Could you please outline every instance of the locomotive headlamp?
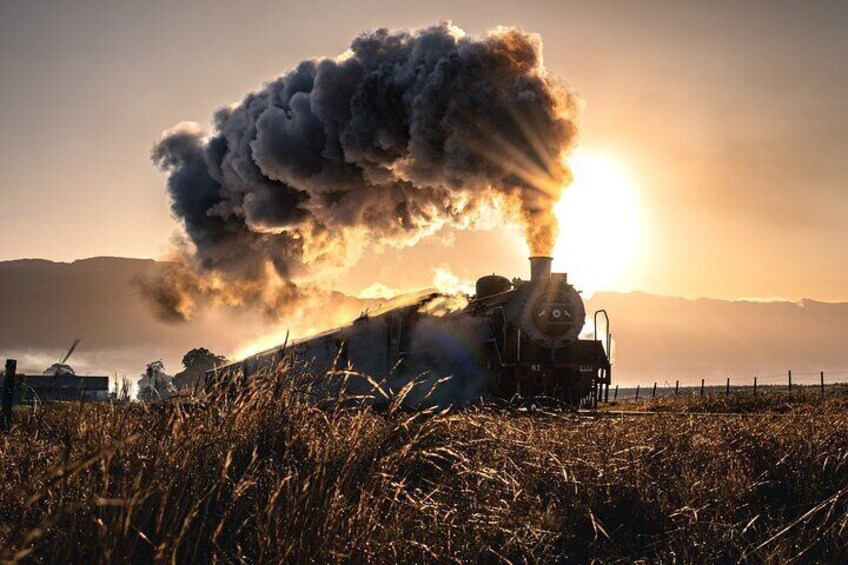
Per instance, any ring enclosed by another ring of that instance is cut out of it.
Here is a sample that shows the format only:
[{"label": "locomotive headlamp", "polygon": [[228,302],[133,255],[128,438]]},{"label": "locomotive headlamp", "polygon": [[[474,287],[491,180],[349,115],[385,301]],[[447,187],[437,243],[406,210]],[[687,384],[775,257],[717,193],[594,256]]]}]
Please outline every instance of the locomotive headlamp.
[{"label": "locomotive headlamp", "polygon": [[534,310],[536,314],[533,318],[533,322],[537,329],[544,334],[550,336],[560,336],[567,332],[570,328],[573,322],[573,316],[569,310],[569,305],[567,301],[567,297],[559,293],[553,297],[544,294],[538,297],[535,303]]},{"label": "locomotive headlamp", "polygon": [[565,273],[550,273],[550,257],[531,257],[531,284],[522,290],[525,295],[521,309],[524,329],[528,338],[538,344],[547,347],[559,347],[577,339],[584,323],[585,313],[583,302],[576,290],[569,284]]}]

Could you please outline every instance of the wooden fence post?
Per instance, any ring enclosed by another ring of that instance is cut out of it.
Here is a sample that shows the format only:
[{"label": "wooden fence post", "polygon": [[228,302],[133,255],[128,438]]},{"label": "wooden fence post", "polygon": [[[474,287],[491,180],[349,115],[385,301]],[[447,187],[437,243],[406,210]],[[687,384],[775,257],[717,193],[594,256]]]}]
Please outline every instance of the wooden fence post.
[{"label": "wooden fence post", "polygon": [[17,361],[13,359],[7,359],[5,365],[5,378],[2,396],[2,415],[0,415],[0,429],[6,431],[11,427],[13,403]]},{"label": "wooden fence post", "polygon": [[730,377],[728,377],[726,383],[726,395],[729,395],[730,391]]},{"label": "wooden fence post", "polygon": [[637,385],[636,391],[636,395],[635,400],[637,400],[638,402],[639,397],[640,385]]},{"label": "wooden fence post", "polygon": [[656,397],[656,393],[657,383],[655,382],[653,386],[652,394],[652,398],[654,398]]},{"label": "wooden fence post", "polygon": [[614,396],[614,400],[617,400],[618,390],[619,386],[617,384],[615,387]]},{"label": "wooden fence post", "polygon": [[679,380],[676,380],[675,387],[675,391],[674,393],[676,398],[678,396],[679,384]]},{"label": "wooden fence post", "polygon": [[700,391],[700,396],[703,397],[704,395],[704,387],[705,381],[706,380],[702,379]]},{"label": "wooden fence post", "polygon": [[824,371],[821,371],[820,373],[821,393],[823,397],[825,393],[824,373]]},{"label": "wooden fence post", "polygon": [[753,385],[753,392],[755,396],[757,392],[757,378],[755,375]]},{"label": "wooden fence post", "polygon": [[788,372],[788,386],[790,393],[792,390],[792,372],[790,369]]}]

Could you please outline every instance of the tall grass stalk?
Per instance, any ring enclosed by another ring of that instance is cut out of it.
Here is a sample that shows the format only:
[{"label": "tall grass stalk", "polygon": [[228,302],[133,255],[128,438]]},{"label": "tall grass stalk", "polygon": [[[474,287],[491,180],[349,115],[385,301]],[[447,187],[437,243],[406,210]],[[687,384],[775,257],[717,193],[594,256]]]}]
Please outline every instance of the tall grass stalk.
[{"label": "tall grass stalk", "polygon": [[350,401],[316,402],[306,383],[287,371],[221,384],[206,397],[159,403],[57,404],[19,413],[11,433],[0,438],[4,475],[0,487],[0,559],[40,562],[306,562],[351,561],[565,562],[650,560],[667,562],[845,560],[848,553],[848,412],[839,404],[824,402],[786,414],[698,417],[663,414],[647,417],[582,417],[568,411],[526,411],[517,407],[481,406],[459,410],[407,411],[399,400],[380,411]]}]

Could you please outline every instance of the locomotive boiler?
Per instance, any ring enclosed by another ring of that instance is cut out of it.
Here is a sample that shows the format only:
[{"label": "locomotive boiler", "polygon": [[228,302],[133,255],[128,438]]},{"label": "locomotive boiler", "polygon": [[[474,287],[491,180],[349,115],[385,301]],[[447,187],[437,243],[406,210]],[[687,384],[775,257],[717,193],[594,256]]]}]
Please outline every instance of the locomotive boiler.
[{"label": "locomotive boiler", "polygon": [[332,369],[344,368],[369,376],[376,382],[403,383],[424,373],[435,379],[450,377],[473,393],[505,398],[545,395],[575,404],[598,400],[611,378],[608,325],[606,340],[579,338],[586,321],[584,301],[563,273],[551,273],[551,257],[530,257],[530,280],[510,279],[496,275],[484,276],[476,282],[476,292],[463,307],[437,313],[445,297],[437,293],[426,294],[404,304],[362,315],[351,324],[263,352],[224,369],[236,368],[248,375],[283,361],[309,366],[312,374],[321,375]]}]

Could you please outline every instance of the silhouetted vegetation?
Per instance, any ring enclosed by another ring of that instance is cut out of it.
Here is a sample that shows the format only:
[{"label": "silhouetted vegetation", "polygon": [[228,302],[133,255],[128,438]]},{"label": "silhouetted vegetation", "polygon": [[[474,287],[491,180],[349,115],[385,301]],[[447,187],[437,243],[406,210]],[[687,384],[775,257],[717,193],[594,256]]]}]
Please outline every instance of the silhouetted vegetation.
[{"label": "silhouetted vegetation", "polygon": [[163,362],[160,359],[146,364],[145,372],[141,374],[138,383],[138,398],[143,401],[154,401],[168,399],[176,392],[172,376],[166,373]]},{"label": "silhouetted vegetation", "polygon": [[18,413],[11,433],[0,438],[5,477],[0,487],[0,558],[58,562],[193,562],[460,561],[565,562],[650,560],[667,562],[845,560],[848,523],[848,415],[839,398],[799,405],[787,414],[719,415],[579,415],[566,411],[484,407],[454,411],[407,412],[396,401],[380,412],[342,402],[326,406],[311,399],[303,384],[266,374],[246,383],[223,384],[207,398],[143,404],[60,404]]},{"label": "silhouetted vegetation", "polygon": [[203,347],[192,349],[185,354],[182,359],[182,363],[185,370],[207,371],[212,369],[217,366],[220,366],[226,363],[226,357],[216,354]]},{"label": "silhouetted vegetation", "polygon": [[190,349],[182,358],[183,370],[174,376],[173,383],[176,388],[188,391],[196,391],[201,385],[205,372],[224,365],[228,362],[225,357],[214,353],[204,347]]}]

